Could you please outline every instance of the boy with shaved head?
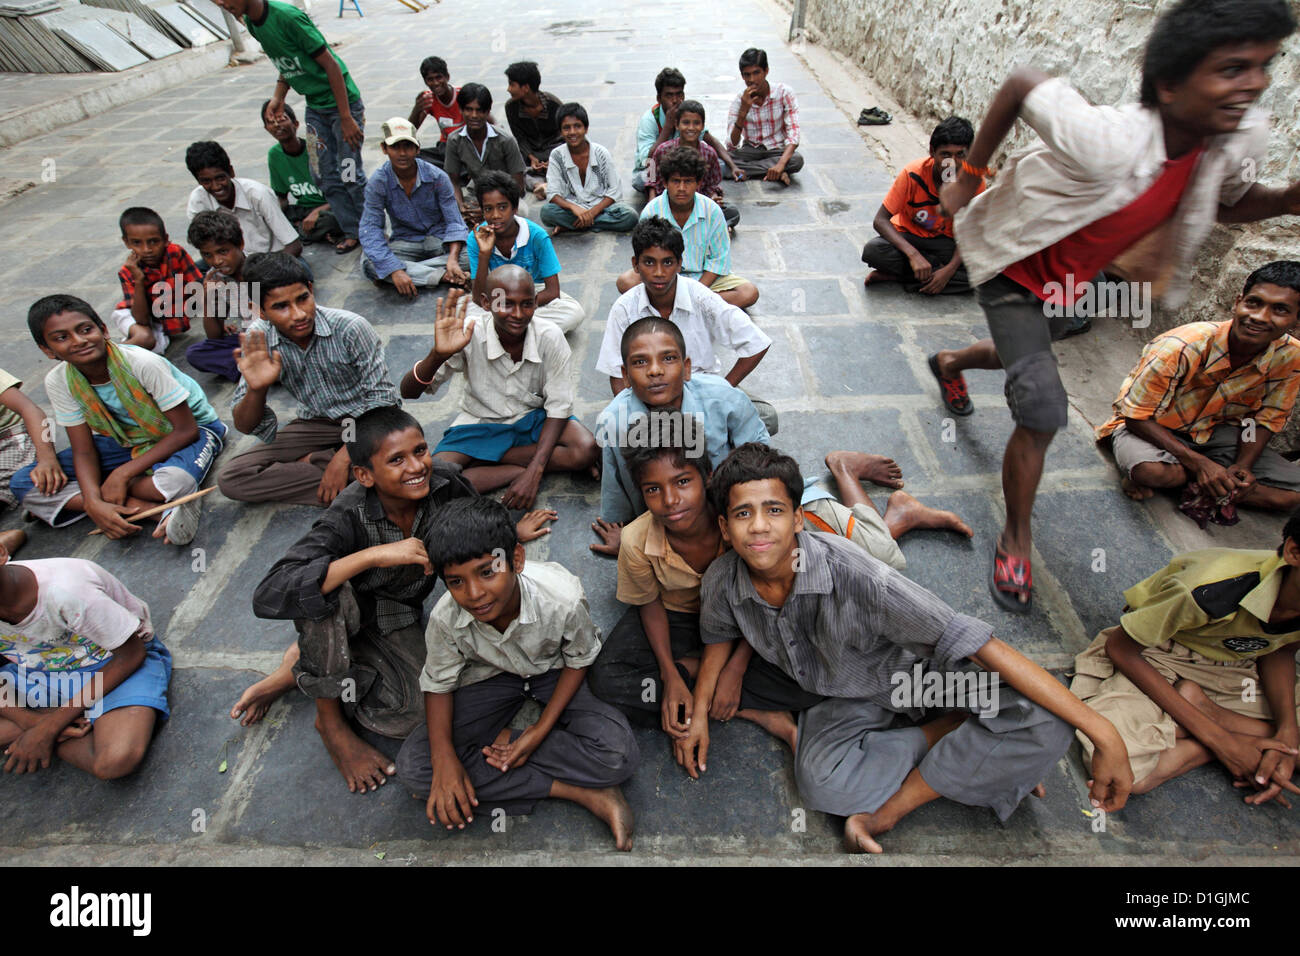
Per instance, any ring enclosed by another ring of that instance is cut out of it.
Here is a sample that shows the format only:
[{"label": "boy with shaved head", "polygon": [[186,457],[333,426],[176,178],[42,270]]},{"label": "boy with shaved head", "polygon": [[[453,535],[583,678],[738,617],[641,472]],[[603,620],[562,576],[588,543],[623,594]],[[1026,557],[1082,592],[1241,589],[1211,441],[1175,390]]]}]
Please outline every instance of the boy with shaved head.
[{"label": "boy with shaved head", "polygon": [[536,498],[542,475],[546,471],[585,471],[596,477],[599,451],[592,434],[571,415],[574,400],[570,349],[558,325],[535,317],[537,294],[532,276],[520,266],[506,264],[489,273],[485,292],[492,322],[466,318],[468,299],[456,291],[438,302],[433,348],[401,380],[401,395],[416,399],[423,391],[434,395],[455,371],[464,373],[467,380],[459,415],[435,449],[435,457],[462,466],[465,478],[481,493],[506,486],[502,501],[510,508],[530,508]]}]

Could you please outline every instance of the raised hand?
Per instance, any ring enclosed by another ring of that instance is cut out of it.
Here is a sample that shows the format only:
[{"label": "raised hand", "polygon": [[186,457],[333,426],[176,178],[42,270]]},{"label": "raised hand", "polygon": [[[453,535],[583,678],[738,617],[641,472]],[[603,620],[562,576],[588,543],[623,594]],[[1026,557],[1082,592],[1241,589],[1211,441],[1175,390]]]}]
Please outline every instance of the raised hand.
[{"label": "raised hand", "polygon": [[462,290],[452,289],[445,298],[437,300],[434,330],[434,353],[437,360],[444,361],[463,350],[471,340],[476,320],[465,321],[469,302],[469,298]]},{"label": "raised hand", "polygon": [[267,346],[265,334],[258,329],[240,335],[240,346],[234,353],[237,365],[249,389],[265,390],[280,379],[282,362],[279,353],[270,351]]}]

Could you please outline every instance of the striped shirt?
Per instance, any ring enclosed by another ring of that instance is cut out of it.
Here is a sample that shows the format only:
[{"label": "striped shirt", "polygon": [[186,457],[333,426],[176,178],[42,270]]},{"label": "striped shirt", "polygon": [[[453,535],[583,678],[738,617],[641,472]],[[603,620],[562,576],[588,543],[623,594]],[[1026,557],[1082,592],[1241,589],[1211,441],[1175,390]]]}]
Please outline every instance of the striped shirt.
[{"label": "striped shirt", "polygon": [[589,142],[588,166],[585,181],[581,175],[566,143],[556,147],[550,154],[546,186],[548,195],[560,197],[588,209],[607,196],[617,203],[622,199],[622,183],[609,151],[597,143]]},{"label": "striped shirt", "polygon": [[[311,529],[272,567],[253,594],[254,615],[266,619],[320,620],[337,610],[339,590],[323,595],[320,588],[333,561],[369,548],[403,540],[407,535],[386,516],[376,490],[353,482],[317,517]],[[363,629],[374,628],[384,635],[419,623],[424,602],[436,585],[438,576],[425,574],[420,564],[366,568],[350,579],[361,612]],[[427,498],[419,505],[410,536],[418,538],[430,549],[439,526],[435,519],[442,505],[455,498],[476,495],[456,466],[434,459]]]},{"label": "striped shirt", "polygon": [[910,676],[917,661],[932,661],[938,668],[953,669],[992,638],[992,628],[984,622],[956,612],[928,590],[869,555],[851,540],[802,530],[795,538],[802,565],[783,607],[773,608],[756,592],[747,567],[735,550],[718,557],[705,572],[701,588],[701,638],[706,645],[744,638],[761,657],[782,670],[806,690],[829,697],[863,699],[897,710],[889,701],[900,674]]},{"label": "striped shirt", "polygon": [[[304,350],[282,335],[262,318],[251,322],[248,330],[265,333],[268,350],[278,351],[282,362],[279,383],[298,401],[297,419],[322,418],[337,421],[345,417],[355,417],[372,408],[402,404],[397,390],[390,380],[382,344],[377,333],[363,317],[347,311],[316,305],[314,334]],[[267,442],[274,440],[278,427],[277,416],[268,404],[259,423],[251,434]],[[241,378],[230,402],[236,406],[248,392],[246,382]]]},{"label": "striped shirt", "polygon": [[[791,144],[797,145],[800,140],[800,129],[798,119],[798,105],[793,91],[786,85],[778,82],[770,84],[769,94],[762,103],[756,103],[751,106],[744,123],[744,144],[771,149],[782,149]],[[728,131],[734,130],[740,113],[742,93],[736,95],[729,109]]]},{"label": "striped shirt", "polygon": [[1136,367],[1126,378],[1115,401],[1113,417],[1097,430],[1098,439],[1110,435],[1125,419],[1150,420],[1173,431],[1189,434],[1198,445],[1204,443],[1218,424],[1240,424],[1244,418],[1252,418],[1258,426],[1276,434],[1283,429],[1300,390],[1300,342],[1288,334],[1270,343],[1255,359],[1235,369],[1231,368],[1227,337],[1233,321],[1191,323],[1162,334],[1147,344]]},{"label": "striped shirt", "polygon": [[681,274],[699,280],[703,272],[709,272],[719,277],[731,273],[730,242],[725,216],[716,202],[700,192],[695,192],[693,208],[684,225],[678,225],[666,192],[649,201],[639,217],[643,220],[657,215],[673,225],[683,235],[684,251],[681,261]]}]

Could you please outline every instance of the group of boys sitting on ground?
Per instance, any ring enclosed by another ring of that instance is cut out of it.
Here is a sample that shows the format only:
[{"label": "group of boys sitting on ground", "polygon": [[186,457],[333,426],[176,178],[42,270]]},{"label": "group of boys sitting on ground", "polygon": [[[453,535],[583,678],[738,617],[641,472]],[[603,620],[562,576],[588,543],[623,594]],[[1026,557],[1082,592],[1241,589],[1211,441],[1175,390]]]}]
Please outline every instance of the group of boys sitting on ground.
[{"label": "group of boys sitting on ground", "polygon": [[[296,233],[245,224],[277,213],[208,143],[186,155],[198,181],[189,235],[211,268],[204,282],[252,289],[255,320],[239,333],[202,308],[207,341],[236,341],[223,365],[224,345],[196,352],[234,381],[233,425],[265,444],[230,460],[217,479],[228,499],[323,505],[322,514],[255,589],[256,615],[293,621],[298,635],[276,671],[244,692],[230,714],[248,725],[295,685],[315,701],[317,732],[351,791],[368,793],[395,774],[424,799],[431,824],[463,828],[482,803],[524,813],[545,797],[577,801],[608,824],[618,849],[631,849],[635,820],[621,789],[640,759],[630,721],[656,720],[691,777],[707,772],[709,720],[750,719],[790,746],[801,796],[811,808],[844,817],[848,850],[880,853],[879,836],[940,795],[1008,817],[1041,783],[1077,733],[1090,768],[1091,803],[1104,811],[1212,759],[1226,766],[1254,803],[1286,803],[1300,742],[1296,719],[1294,646],[1300,637],[1300,513],[1289,519],[1276,552],[1214,549],[1186,554],[1127,592],[1125,615],[1078,657],[1073,690],[904,575],[898,539],[915,528],[973,535],[965,521],[908,496],[892,459],[855,450],[826,455],[838,497],[774,448],[760,408],[737,388],[771,343],[726,293],[749,293],[712,246],[719,225],[701,214],[696,260],[686,231],[699,207],[699,148],[670,151],[660,162],[669,216],[644,216],[634,227],[632,268],[608,321],[599,365],[616,394],[591,433],[572,416],[571,352],[560,325],[538,313],[562,301],[550,239],[517,216],[521,185],[512,173],[481,176],[468,291],[438,301],[431,349],[393,386],[377,332],[360,315],[319,305]],[[228,433],[198,384],[162,356],[153,303],[170,295],[163,336],[184,332],[183,282],[195,280],[155,213],[124,212],[120,346],[89,303],[68,295],[45,296],[28,311],[32,339],[56,364],[45,390],[72,447],[56,453],[42,413],[11,376],[0,377],[0,457],[13,499],[53,526],[87,515],[111,539],[136,533],[148,511],[160,514],[154,536],[186,545],[198,529],[200,487]],[[1289,511],[1300,505],[1296,467],[1265,449],[1295,403],[1300,263],[1274,262],[1250,274],[1229,322],[1186,325],[1154,340],[1123,387],[1107,426],[1131,496],[1193,480],[1223,514],[1224,500]],[[34,771],[58,755],[106,780],[138,768],[166,702],[171,662],[143,603],[98,564],[70,559],[10,561],[21,535],[0,537],[0,648],[24,706],[0,706],[6,770]],[[601,481],[600,550],[618,556],[618,598],[630,606],[606,641],[592,622],[580,581],[557,563],[526,560],[523,544],[546,533],[555,511],[534,509],[543,473],[563,469]],[[386,173],[371,178],[357,223],[366,245],[371,193],[398,204],[432,183],[446,221],[461,220],[457,191],[426,175],[408,119],[385,123]],[[586,114],[554,105],[512,77],[521,120],[553,115],[570,152],[529,157],[529,173],[563,176],[585,141]],[[433,448],[399,401],[438,391],[457,372],[466,376],[460,414]],[[899,693],[898,674],[997,691],[992,709],[966,698],[935,707]],[[767,178],[785,182],[798,165],[788,131],[785,146],[754,147]],[[756,74],[731,131],[788,93]],[[297,417],[281,428],[267,397],[278,382],[298,403]],[[613,204],[550,212],[560,225],[594,224]],[[537,721],[521,731],[508,725],[527,698],[543,706]],[[882,515],[861,482],[894,489]],[[422,625],[423,606],[440,577],[448,589]],[[739,357],[724,379],[714,348],[725,345]],[[283,91],[262,112],[282,132]],[[464,277],[448,242],[440,277]],[[656,123],[693,115],[670,101]],[[956,250],[932,271],[956,278]],[[1241,680],[1256,679],[1263,692],[1245,702]],[[264,22],[281,5],[251,0]],[[246,250],[250,235],[278,249]],[[933,166],[918,175],[942,191]],[[695,262],[705,283],[679,273]]]}]

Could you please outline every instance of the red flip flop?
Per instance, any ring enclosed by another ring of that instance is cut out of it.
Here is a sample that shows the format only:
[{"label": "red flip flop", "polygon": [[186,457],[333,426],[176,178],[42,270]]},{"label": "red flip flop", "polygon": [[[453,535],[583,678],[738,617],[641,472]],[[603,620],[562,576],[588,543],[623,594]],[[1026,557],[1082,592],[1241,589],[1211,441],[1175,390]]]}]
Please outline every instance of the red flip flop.
[{"label": "red flip flop", "polygon": [[[990,581],[990,591],[996,603],[1004,610],[1019,614],[1028,614],[1032,606],[1032,577],[1030,559],[1008,555],[995,540],[992,571]],[[1029,600],[1022,603],[1019,599],[1022,594],[1029,595]]]},{"label": "red flip flop", "polygon": [[940,371],[936,354],[930,356],[927,364],[940,385],[942,401],[947,409],[954,414],[960,416],[967,416],[973,413],[973,404],[963,375],[959,374],[952,377],[944,377]]}]

